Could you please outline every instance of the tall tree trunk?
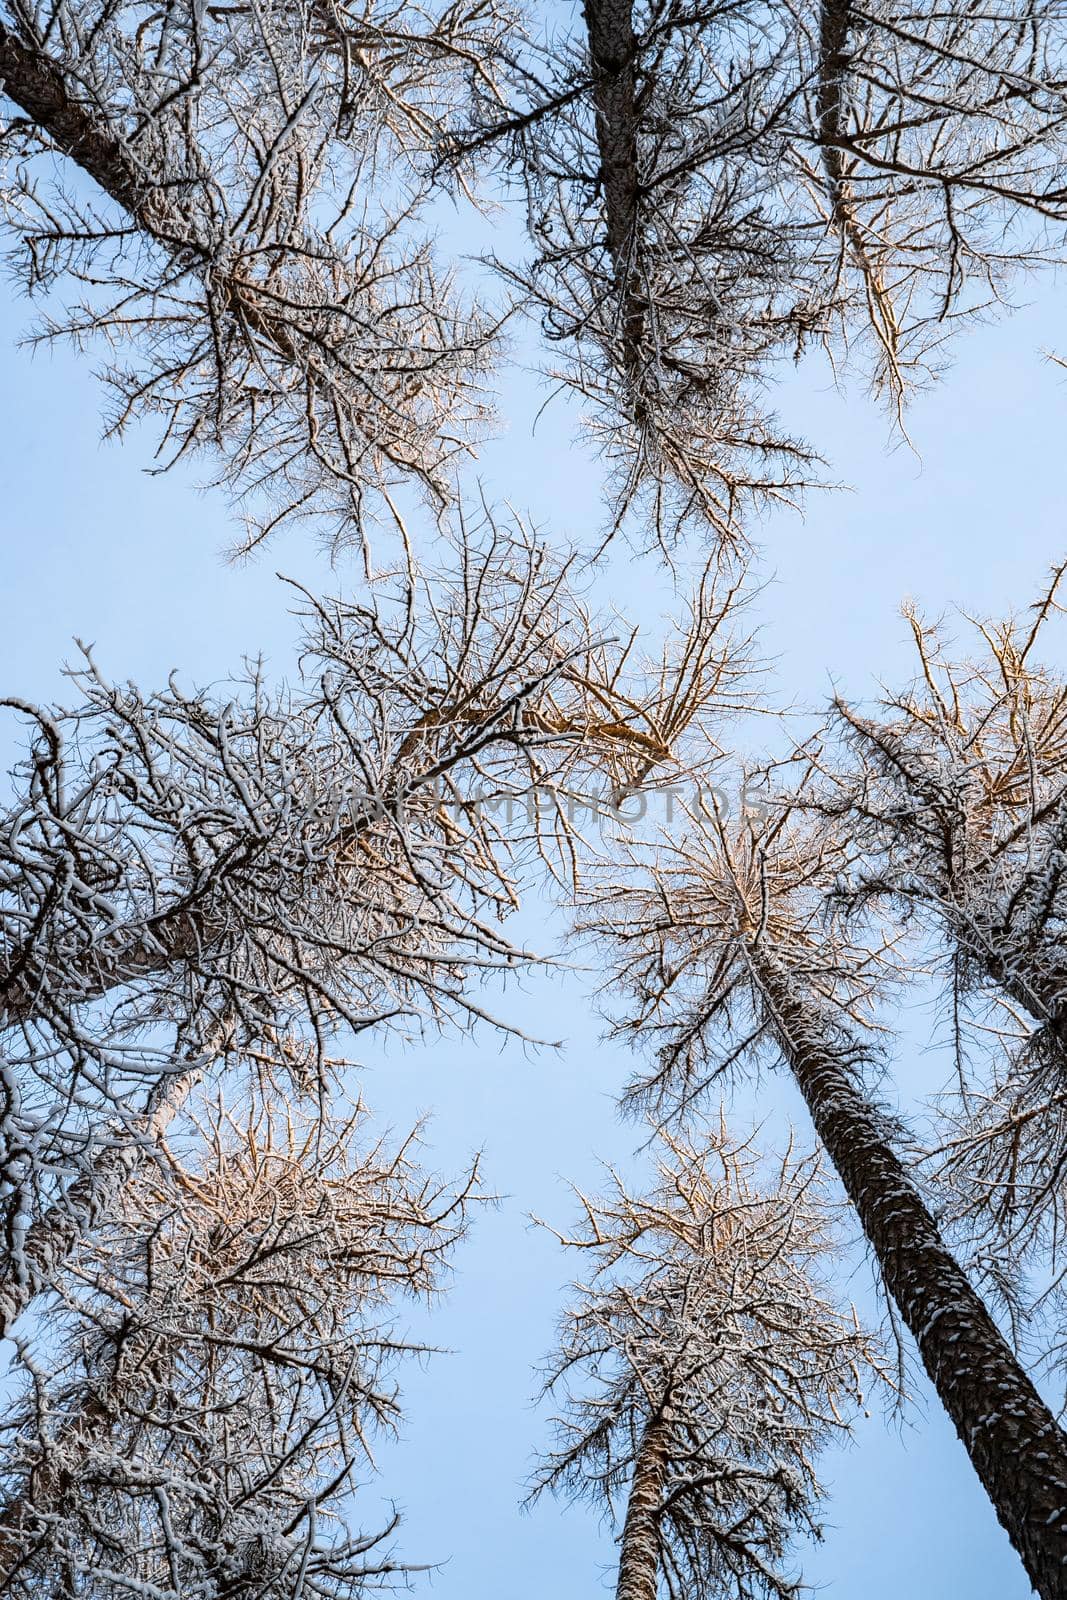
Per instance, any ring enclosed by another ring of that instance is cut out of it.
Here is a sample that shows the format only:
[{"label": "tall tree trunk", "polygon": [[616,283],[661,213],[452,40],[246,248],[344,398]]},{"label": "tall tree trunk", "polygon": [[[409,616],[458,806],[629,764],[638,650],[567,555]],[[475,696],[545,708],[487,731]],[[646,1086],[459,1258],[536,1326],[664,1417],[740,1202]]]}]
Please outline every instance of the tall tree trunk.
[{"label": "tall tree trunk", "polygon": [[1067,1440],[941,1236],[936,1224],[888,1140],[885,1121],[862,1088],[856,1071],[864,1053],[820,1003],[757,946],[749,951],[752,973],[778,1046],[806,1102],[818,1134],[855,1207],[888,1288],[916,1342],[927,1373],[958,1434],[997,1513],[1042,1600],[1067,1600]]},{"label": "tall tree trunk", "polygon": [[645,306],[638,289],[635,259],[638,237],[639,178],[637,132],[636,40],[634,32],[631,0],[585,0],[584,11],[593,75],[593,94],[607,242],[613,266],[625,370],[635,382],[640,374],[640,348],[644,332]]},{"label": "tall tree trunk", "polygon": [[864,280],[872,326],[885,354],[888,376],[897,389],[901,382],[896,367],[899,339],[896,309],[877,262],[872,260],[865,233],[856,211],[854,187],[850,179],[845,147],[850,62],[849,37],[853,24],[851,0],[822,0],[820,15],[819,54],[816,105],[822,161],[829,188],[831,222],[839,230]]},{"label": "tall tree trunk", "polygon": [[636,1456],[622,1538],[617,1587],[617,1600],[656,1600],[660,1559],[660,1540],[659,1527],[667,1465],[667,1442],[665,1424],[655,1417],[647,1424]]},{"label": "tall tree trunk", "polygon": [[593,91],[608,244],[615,261],[623,259],[632,243],[636,224],[638,179],[637,170],[635,83],[635,41],[630,0],[585,0],[584,10],[594,82]]}]

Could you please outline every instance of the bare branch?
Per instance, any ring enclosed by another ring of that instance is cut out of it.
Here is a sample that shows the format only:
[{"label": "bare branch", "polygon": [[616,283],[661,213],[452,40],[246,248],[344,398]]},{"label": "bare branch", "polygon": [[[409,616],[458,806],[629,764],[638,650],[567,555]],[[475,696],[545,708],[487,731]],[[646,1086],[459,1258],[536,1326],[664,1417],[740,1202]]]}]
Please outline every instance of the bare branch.
[{"label": "bare branch", "polygon": [[[135,365],[108,367],[116,431],[141,414],[160,418],[165,465],[192,451],[222,458],[217,479],[247,504],[252,545],[287,518],[325,518],[331,538],[359,545],[371,520],[388,511],[389,485],[413,481],[439,507],[452,500],[453,468],[485,430],[490,410],[482,389],[498,322],[474,303],[463,305],[422,234],[423,167],[436,116],[445,119],[471,77],[485,89],[499,17],[483,5],[449,5],[434,22],[409,6],[370,8],[360,22],[342,5],[303,0],[280,6],[204,6],[177,0],[155,10],[130,0],[101,0],[89,9],[60,1],[32,21],[20,6],[0,29],[0,66],[6,95],[26,114],[5,133],[8,154],[32,158],[14,170],[7,219],[24,244],[23,273],[32,293],[65,277],[86,291],[80,306],[45,323],[44,335],[130,346]],[[121,211],[116,217],[65,183],[54,162],[34,158],[42,145],[77,162]],[[397,175],[410,155],[401,183],[382,184],[379,164],[390,160]]]},{"label": "bare branch", "polygon": [[630,881],[606,875],[588,921],[613,957],[615,975],[637,1003],[620,1030],[659,1044],[655,1075],[643,1089],[668,1110],[686,1105],[729,1066],[764,1061],[789,1070],[809,1109],[816,1131],[856,1210],[887,1287],[914,1339],[929,1376],[1039,1594],[1052,1600],[1059,1594],[1067,1548],[1060,1510],[1067,1495],[1067,1439],[948,1247],[895,1147],[898,1131],[878,1106],[868,1082],[876,1057],[865,1021],[886,977],[885,949],[866,943],[832,915],[833,893],[851,858],[830,825],[806,823],[782,808],[759,827],[730,831],[716,819],[695,817],[689,838],[664,846],[660,861],[641,862]]},{"label": "bare branch", "polygon": [[877,1355],[851,1313],[834,1305],[822,1277],[834,1244],[829,1215],[813,1162],[761,1163],[751,1147],[731,1143],[722,1127],[701,1137],[658,1134],[656,1187],[634,1199],[614,1172],[607,1196],[586,1201],[581,1230],[564,1242],[587,1257],[587,1272],[561,1325],[560,1347],[548,1366],[547,1387],[567,1402],[557,1425],[557,1449],[545,1462],[534,1493],[548,1487],[589,1498],[622,1522],[618,1600],[655,1600],[660,1593],[682,1596],[794,1597],[799,1588],[786,1563],[795,1534],[818,1532],[815,1456],[825,1441],[847,1430],[849,1408],[859,1402],[860,1367]]}]

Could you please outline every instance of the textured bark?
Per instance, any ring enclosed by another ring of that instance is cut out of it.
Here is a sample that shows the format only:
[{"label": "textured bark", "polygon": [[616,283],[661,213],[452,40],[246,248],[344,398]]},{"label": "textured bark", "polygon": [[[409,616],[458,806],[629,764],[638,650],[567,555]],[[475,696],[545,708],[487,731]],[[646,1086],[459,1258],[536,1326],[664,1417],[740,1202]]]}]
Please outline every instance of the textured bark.
[{"label": "textured bark", "polygon": [[665,1425],[661,1419],[653,1419],[647,1425],[636,1456],[622,1538],[616,1600],[656,1600],[660,1557],[659,1527],[667,1465],[667,1442]]},{"label": "textured bark", "polygon": [[836,1044],[818,1007],[798,992],[792,978],[757,950],[752,953],[753,970],[779,1047],[808,1106],[818,1134],[855,1207],[886,1284],[916,1342],[927,1373],[1037,1591],[1046,1600],[1067,1598],[1067,1439],[939,1234],[938,1228],[887,1139],[882,1120],[858,1082],[855,1071],[859,1050]]},{"label": "textured bark", "polygon": [[835,220],[843,221],[844,196],[843,191],[843,157],[839,142],[841,136],[845,94],[844,84],[848,68],[847,42],[850,23],[850,8],[848,0],[825,0],[821,10],[819,69],[816,100],[823,162],[833,193]]},{"label": "textured bark", "polygon": [[636,41],[630,0],[585,0],[584,9],[594,81],[593,86],[601,183],[604,200],[607,244],[611,255],[619,304],[626,367],[636,367],[645,321],[644,303],[636,289],[634,267],[638,230],[639,173],[637,139]]},{"label": "textured bark", "polygon": [[79,100],[60,67],[45,52],[23,42],[11,29],[0,23],[0,76],[4,93],[15,102],[32,122],[44,130],[60,150],[72,159],[122,207],[135,215],[138,211],[143,187],[130,153],[108,127],[101,125],[92,108]]}]

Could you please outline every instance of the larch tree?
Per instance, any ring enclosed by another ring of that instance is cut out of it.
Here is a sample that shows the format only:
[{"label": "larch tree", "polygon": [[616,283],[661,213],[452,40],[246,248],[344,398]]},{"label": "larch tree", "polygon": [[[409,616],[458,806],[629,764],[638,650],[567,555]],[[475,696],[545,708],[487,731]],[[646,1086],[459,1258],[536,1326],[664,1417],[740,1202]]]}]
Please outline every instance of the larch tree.
[{"label": "larch tree", "polygon": [[344,1501],[372,1472],[374,1438],[399,1419],[396,1363],[417,1350],[394,1325],[398,1297],[435,1293],[452,1246],[462,1235],[474,1174],[456,1186],[441,1185],[418,1171],[412,1139],[395,1148],[368,1136],[362,1106],[294,1109],[267,1095],[253,1070],[231,1104],[209,1097],[180,1143],[132,1177],[91,1236],[82,1237],[58,1278],[48,1358],[19,1341],[20,1394],[5,1419],[0,1526],[0,1586],[5,1594],[72,1600],[83,1593],[119,1597],[349,1597],[401,1578],[405,1569],[388,1545],[397,1519],[368,1533],[352,1533]]},{"label": "larch tree", "polygon": [[[857,864],[837,887],[840,907],[851,916],[895,916],[918,942],[931,941],[943,972],[953,1021],[956,1073],[938,1108],[943,1118],[938,1148],[929,1155],[947,1212],[965,1233],[977,1268],[1017,1301],[1026,1272],[1033,1270],[1050,1304],[1061,1301],[1063,1228],[1067,1217],[1067,1132],[1064,1073],[1067,1062],[1067,974],[1063,942],[1067,829],[1067,682],[1040,654],[1058,618],[1063,567],[1031,608],[1019,615],[975,625],[979,651],[961,657],[944,632],[910,614],[920,669],[914,684],[867,714],[841,700],[835,704],[810,803],[853,840]],[[1062,1304],[1052,1331],[1060,1359],[1063,1347]]]},{"label": "larch tree", "polygon": [[113,395],[112,430],[143,414],[160,420],[162,460],[209,452],[211,475],[249,505],[249,544],[289,517],[312,518],[341,542],[360,544],[377,510],[391,518],[390,490],[415,482],[438,508],[454,497],[454,465],[484,429],[489,407],[482,384],[498,320],[457,289],[450,269],[439,266],[423,225],[430,151],[452,108],[490,75],[503,14],[477,0],[443,7],[435,17],[406,4],[352,8],[319,0],[240,5],[171,0],[161,6],[110,0],[87,6],[60,1],[53,6],[13,4],[0,13],[0,79],[16,113],[3,126],[6,218],[20,240],[18,271],[33,294],[63,282],[81,297],[45,320],[40,337],[100,338],[129,360],[110,359],[103,375]]},{"label": "larch tree", "polygon": [[564,1404],[554,1449],[543,1463],[534,1489],[588,1498],[621,1528],[617,1600],[709,1600],[719,1596],[792,1598],[800,1589],[787,1561],[796,1535],[818,1534],[816,1456],[826,1440],[846,1434],[866,1368],[874,1376],[879,1352],[848,1309],[838,1306],[825,1279],[835,1233],[815,1162],[789,1157],[775,1168],[729,1138],[721,1122],[718,1129],[694,1128],[686,1139],[661,1130],[655,1144],[657,1179],[650,1192],[634,1196],[614,1171],[606,1196],[584,1199],[581,1227],[562,1241],[587,1262],[575,1301],[562,1318],[559,1346],[547,1365],[547,1390]]},{"label": "larch tree", "polygon": [[897,975],[888,929],[844,920],[834,904],[853,858],[850,842],[821,818],[810,821],[787,802],[760,822],[729,827],[713,813],[696,811],[684,836],[635,847],[622,869],[608,868],[591,892],[584,925],[604,950],[614,982],[632,1002],[616,1021],[619,1035],[651,1052],[651,1069],[632,1084],[629,1096],[664,1121],[684,1116],[731,1073],[766,1065],[789,1073],[807,1107],[818,1136],[852,1203],[888,1292],[914,1339],[923,1365],[1038,1593],[1046,1600],[1062,1596],[1067,1557],[1067,1436],[953,1252],[901,1150],[903,1131],[883,1107],[877,1086],[885,1064],[875,1004]]}]

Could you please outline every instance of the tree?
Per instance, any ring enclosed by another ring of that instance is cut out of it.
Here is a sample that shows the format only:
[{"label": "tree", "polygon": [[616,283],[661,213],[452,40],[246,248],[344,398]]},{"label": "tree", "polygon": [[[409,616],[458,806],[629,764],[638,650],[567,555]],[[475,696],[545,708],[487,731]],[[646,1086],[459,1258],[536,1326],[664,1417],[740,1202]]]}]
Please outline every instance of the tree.
[{"label": "tree", "polygon": [[419,1174],[410,1139],[395,1149],[368,1139],[363,1108],[288,1107],[263,1095],[254,1077],[232,1109],[218,1098],[201,1106],[192,1147],[139,1170],[65,1265],[52,1321],[57,1350],[46,1362],[21,1342],[22,1396],[5,1422],[4,1504],[0,1522],[0,1586],[5,1594],[71,1599],[87,1592],[102,1596],[282,1597],[299,1593],[351,1597],[403,1570],[384,1544],[396,1524],[370,1535],[348,1533],[342,1512],[358,1475],[370,1471],[374,1434],[395,1425],[400,1408],[391,1369],[413,1348],[390,1325],[398,1295],[432,1295],[463,1224],[475,1174],[453,1189]]},{"label": "tree", "polygon": [[634,639],[603,639],[567,592],[567,569],[525,536],[488,528],[480,554],[472,528],[453,577],[407,581],[372,605],[307,601],[302,686],[272,696],[257,671],[231,695],[185,694],[176,683],[152,697],[108,684],[90,660],[73,678],[83,702],[63,714],[27,710],[37,730],[22,789],[0,831],[4,1018],[8,1044],[4,1127],[6,1243],[2,1299],[5,1329],[49,1278],[50,1270],[207,1073],[250,1050],[300,1089],[325,1076],[328,1042],[337,1030],[488,1019],[475,991],[480,978],[530,959],[507,941],[499,922],[517,902],[524,860],[554,857],[564,873],[575,849],[574,804],[600,782],[613,792],[677,762],[707,759],[707,720],[743,668],[726,621],[732,601],[705,581],[678,638],[659,665],[643,666]]},{"label": "tree", "polygon": [[939,1160],[943,1200],[967,1233],[977,1266],[995,1286],[1011,1291],[1027,1267],[1059,1279],[1067,1161],[1063,1093],[1067,1040],[1067,987],[1062,936],[1064,914],[1063,855],[1067,809],[1064,728],[1067,693],[1061,673],[1043,664],[1037,654],[1059,610],[1062,566],[1033,606],[1019,617],[977,624],[980,655],[960,660],[944,633],[911,616],[920,676],[903,694],[887,696],[877,715],[865,715],[841,700],[835,705],[813,804],[854,840],[857,864],[839,886],[840,903],[852,913],[902,917],[919,940],[933,938],[946,964],[956,1043],[957,1087],[941,1101],[947,1124]]},{"label": "tree", "polygon": [[814,1161],[788,1159],[767,1173],[750,1145],[732,1143],[722,1125],[693,1139],[658,1133],[656,1182],[649,1194],[633,1197],[614,1170],[606,1197],[582,1201],[582,1227],[562,1242],[586,1255],[590,1268],[561,1324],[560,1345],[548,1363],[547,1390],[564,1398],[555,1451],[546,1458],[535,1487],[587,1497],[621,1527],[618,1600],[723,1596],[796,1596],[799,1587],[784,1565],[795,1533],[818,1533],[815,1455],[828,1438],[848,1431],[848,1408],[859,1401],[860,1370],[877,1356],[853,1315],[835,1305],[822,1278],[833,1247],[831,1222]]},{"label": "tree", "polygon": [[787,806],[761,825],[729,830],[715,816],[695,814],[687,837],[665,842],[651,861],[637,849],[629,874],[606,873],[591,898],[586,925],[608,955],[615,981],[635,1002],[618,1031],[655,1052],[653,1071],[630,1090],[663,1117],[678,1116],[730,1070],[765,1060],[789,1072],[809,1109],[816,1132],[855,1209],[888,1291],[916,1342],[924,1367],[1038,1593],[1050,1600],[1061,1594],[1067,1536],[1061,1509],[1067,1500],[1067,1438],[949,1248],[895,1145],[897,1131],[874,1095],[878,1035],[871,1030],[871,1008],[888,976],[885,941],[848,927],[832,914],[834,892],[849,864],[850,850],[830,826],[810,826]]},{"label": "tree", "polygon": [[[74,309],[45,321],[42,337],[102,338],[132,351],[132,365],[109,364],[104,375],[115,398],[109,426],[118,431],[140,414],[161,419],[163,461],[209,450],[219,480],[249,504],[251,545],[288,517],[314,518],[357,545],[378,507],[391,519],[390,487],[414,481],[438,507],[452,498],[452,466],[484,427],[488,405],[480,390],[498,319],[459,295],[422,235],[428,149],[473,80],[488,83],[502,17],[478,0],[444,6],[435,17],[402,3],[356,9],[320,0],[244,5],[99,0],[88,7],[61,0],[44,7],[12,4],[0,22],[0,76],[19,113],[4,129],[3,152],[13,164],[4,210],[21,241],[24,283],[34,294],[68,279],[86,296]],[[93,185],[72,183],[55,154],[70,158]]]}]

